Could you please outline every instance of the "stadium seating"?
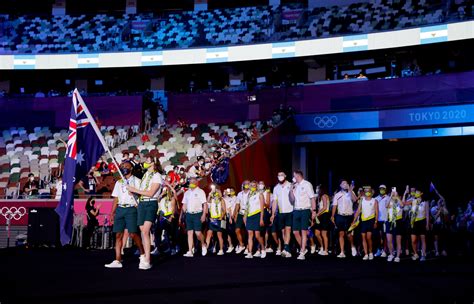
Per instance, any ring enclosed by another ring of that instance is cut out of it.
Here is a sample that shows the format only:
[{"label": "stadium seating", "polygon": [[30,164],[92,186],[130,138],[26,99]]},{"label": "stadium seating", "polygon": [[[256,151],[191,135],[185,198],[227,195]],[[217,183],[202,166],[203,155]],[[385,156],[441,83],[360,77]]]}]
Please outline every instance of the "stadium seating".
[{"label": "stadium seating", "polygon": [[[230,45],[294,40],[399,29],[468,19],[472,19],[472,3],[468,0],[454,1],[449,9],[444,6],[434,6],[423,1],[400,1],[378,0],[344,6],[322,7],[308,9],[295,5],[250,7],[227,9],[218,9],[205,11],[173,13],[158,17],[151,15],[127,15],[117,16],[100,14],[92,16],[54,16],[50,17],[12,16],[0,18],[2,34],[0,38],[0,53],[85,53],[105,51],[134,51],[197,47],[202,46]],[[282,16],[287,12],[296,9],[301,11],[300,16],[289,24],[284,22]],[[142,24],[137,29],[133,24]]]},{"label": "stadium seating", "polygon": [[[247,129],[251,126],[251,122],[238,122],[230,125],[217,125],[213,124],[205,125],[192,124],[184,128],[174,125],[162,132],[154,131],[148,134],[149,141],[143,143],[141,134],[137,132],[139,126],[102,126],[101,131],[116,160],[121,163],[124,152],[139,155],[143,161],[149,155],[158,158],[166,172],[171,171],[175,165],[184,166],[187,170],[204,152],[208,155],[215,150],[214,143],[219,142],[219,138],[225,131],[230,138],[235,138],[239,132]],[[48,127],[36,127],[31,133],[23,128],[11,128],[2,132],[0,138],[0,197],[13,197],[19,194],[26,181],[30,172],[47,184],[51,176],[57,176],[66,153],[65,142],[68,136],[67,130],[62,130],[53,133]],[[102,180],[100,187],[105,187],[111,192],[113,185],[113,177]],[[227,151],[232,155],[236,153],[240,147],[233,147]],[[49,184],[42,192],[50,194]],[[257,122],[258,127],[261,122]],[[110,158],[106,156],[110,162]]]}]

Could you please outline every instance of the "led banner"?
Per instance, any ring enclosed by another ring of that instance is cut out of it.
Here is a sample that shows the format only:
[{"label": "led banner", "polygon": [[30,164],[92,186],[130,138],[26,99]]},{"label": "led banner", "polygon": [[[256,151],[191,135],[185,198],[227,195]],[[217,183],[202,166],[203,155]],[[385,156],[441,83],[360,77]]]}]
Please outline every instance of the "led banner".
[{"label": "led banner", "polygon": [[432,107],[412,108],[363,112],[303,114],[296,115],[296,122],[298,127],[301,132],[308,132],[312,131],[319,132],[325,132],[333,130],[351,130],[389,128],[403,128],[421,126],[446,125],[453,124],[474,124],[474,104],[467,104],[465,105],[459,105]]}]

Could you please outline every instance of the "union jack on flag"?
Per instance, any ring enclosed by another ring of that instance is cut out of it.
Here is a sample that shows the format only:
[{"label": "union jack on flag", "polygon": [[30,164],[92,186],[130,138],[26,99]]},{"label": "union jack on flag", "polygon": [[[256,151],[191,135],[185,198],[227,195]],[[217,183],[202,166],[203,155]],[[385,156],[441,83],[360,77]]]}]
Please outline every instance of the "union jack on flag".
[{"label": "union jack on flag", "polygon": [[68,141],[68,156],[76,160],[77,158],[77,146],[76,142],[77,136],[77,128],[82,128],[86,127],[89,123],[89,121],[84,111],[83,107],[79,104],[77,96],[79,93],[74,91],[73,98],[73,109],[75,116],[71,115],[69,126],[69,132],[70,130]]},{"label": "union jack on flag", "polygon": [[60,219],[60,238],[63,245],[69,244],[71,239],[73,219],[74,191],[76,183],[85,178],[91,168],[104,153],[106,149],[105,141],[87,107],[76,88],[73,94],[73,103],[71,109],[71,115],[69,123],[69,134],[66,155],[64,163],[63,184],[63,189],[60,201],[56,209]]}]

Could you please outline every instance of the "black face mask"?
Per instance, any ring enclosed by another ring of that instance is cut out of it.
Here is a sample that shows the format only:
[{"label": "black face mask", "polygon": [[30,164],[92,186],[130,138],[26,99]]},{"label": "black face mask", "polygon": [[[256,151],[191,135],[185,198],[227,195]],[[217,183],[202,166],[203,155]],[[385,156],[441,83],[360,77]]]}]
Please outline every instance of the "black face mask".
[{"label": "black face mask", "polygon": [[120,169],[123,175],[125,176],[130,174],[131,172],[132,171],[128,168],[121,167],[123,168]]}]

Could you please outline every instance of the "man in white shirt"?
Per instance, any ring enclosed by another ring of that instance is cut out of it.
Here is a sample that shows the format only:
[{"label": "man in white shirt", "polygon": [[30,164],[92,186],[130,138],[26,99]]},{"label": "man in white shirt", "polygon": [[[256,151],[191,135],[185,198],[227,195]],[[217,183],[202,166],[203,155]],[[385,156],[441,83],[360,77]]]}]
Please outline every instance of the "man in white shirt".
[{"label": "man in white shirt", "polygon": [[291,195],[294,200],[293,223],[293,233],[300,247],[300,253],[297,259],[300,260],[305,260],[305,255],[307,252],[306,246],[308,233],[308,227],[311,226],[316,214],[316,196],[312,184],[304,179],[302,171],[298,170],[293,172],[294,180],[294,184],[291,192]]},{"label": "man in white shirt", "polygon": [[235,212],[237,199],[234,188],[230,188],[226,189],[224,197],[225,204],[227,211],[227,229],[226,229],[228,241],[228,248],[226,253],[230,253],[234,250],[233,239],[235,239],[235,223],[236,219],[235,216]]},{"label": "man in white shirt", "polygon": [[186,226],[188,242],[188,252],[183,256],[188,257],[194,257],[194,233],[202,245],[202,254],[204,257],[207,253],[207,246],[204,239],[204,235],[202,233],[202,224],[206,219],[208,210],[206,194],[198,185],[198,181],[197,178],[190,178],[189,183],[189,189],[184,194],[182,202],[182,209],[180,219],[181,223],[182,216],[185,215]]},{"label": "man in white shirt", "polygon": [[132,166],[130,162],[123,162],[120,169],[126,180],[120,180],[116,182],[111,196],[114,197],[114,203],[113,205],[110,219],[113,224],[113,230],[116,234],[115,251],[115,260],[111,263],[104,266],[108,268],[122,268],[122,255],[121,255],[124,230],[127,229],[130,235],[141,252],[140,261],[144,258],[144,250],[140,235],[138,232],[137,215],[137,202],[135,198],[127,189],[128,186],[136,187],[140,187],[140,179],[132,175]]},{"label": "man in white shirt", "polygon": [[246,180],[242,183],[242,191],[239,192],[237,196],[236,205],[234,212],[234,218],[236,219],[235,224],[235,230],[236,234],[239,244],[236,249],[236,253],[238,254],[245,250],[245,245],[243,239],[242,230],[245,230],[244,215],[245,217],[248,200],[248,198],[250,191],[250,181]]},{"label": "man in white shirt", "polygon": [[384,230],[385,226],[385,222],[387,221],[387,210],[386,206],[389,200],[390,200],[390,196],[386,194],[387,189],[385,185],[379,185],[379,195],[375,198],[378,203],[378,218],[377,225],[378,225],[376,233],[377,239],[379,240],[378,245],[379,247],[377,253],[374,255],[377,257],[385,257],[387,256],[386,252],[388,251],[386,239],[386,234]]},{"label": "man in white shirt", "polygon": [[292,188],[292,184],[286,180],[286,174],[283,172],[278,172],[278,184],[274,187],[273,192],[273,201],[271,222],[276,220],[278,225],[279,229],[281,229],[284,245],[281,255],[286,258],[290,258],[291,256],[289,244],[291,239],[291,233],[293,217],[293,205],[290,201],[289,195]]},{"label": "man in white shirt", "polygon": [[349,241],[351,245],[352,253],[353,257],[358,253],[353,243],[353,239],[352,235],[348,233],[349,228],[353,220],[354,215],[353,204],[357,201],[357,197],[354,192],[354,184],[351,182],[350,186],[346,180],[341,180],[340,187],[340,191],[335,194],[333,198],[333,204],[331,220],[336,227],[336,229],[339,233],[339,238],[340,254],[336,257],[341,258],[345,258],[344,248],[345,236],[348,235]]}]

